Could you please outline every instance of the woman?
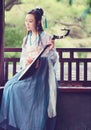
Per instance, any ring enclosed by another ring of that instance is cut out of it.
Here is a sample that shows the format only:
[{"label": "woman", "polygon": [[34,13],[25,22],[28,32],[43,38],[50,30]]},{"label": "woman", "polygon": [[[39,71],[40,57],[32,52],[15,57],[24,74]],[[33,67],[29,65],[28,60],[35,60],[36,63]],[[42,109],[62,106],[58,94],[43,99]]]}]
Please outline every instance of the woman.
[{"label": "woman", "polygon": [[[46,125],[47,117],[52,118],[56,116],[56,92],[57,84],[55,76],[54,66],[56,62],[57,57],[57,53],[54,46],[54,42],[55,41],[51,40],[51,36],[44,31],[42,26],[42,22],[43,10],[40,8],[36,8],[27,13],[25,20],[25,24],[27,31],[27,37],[26,35],[23,41],[21,57],[20,59],[21,71],[19,72],[8,81],[5,86],[3,94],[1,107],[0,112],[0,127],[4,128],[6,130],[44,130]],[[37,57],[40,52],[47,44],[50,44],[50,46],[45,52],[40,59],[36,62],[35,67],[35,72],[22,80],[18,80],[19,77],[23,70],[24,69]]]}]

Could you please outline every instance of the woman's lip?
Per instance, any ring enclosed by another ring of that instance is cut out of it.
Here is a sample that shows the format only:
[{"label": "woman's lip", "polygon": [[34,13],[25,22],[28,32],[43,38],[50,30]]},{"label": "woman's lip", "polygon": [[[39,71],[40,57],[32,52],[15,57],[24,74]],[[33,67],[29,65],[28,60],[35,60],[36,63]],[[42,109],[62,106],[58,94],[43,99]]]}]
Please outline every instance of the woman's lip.
[{"label": "woman's lip", "polygon": [[30,28],[27,28],[27,30],[30,30]]},{"label": "woman's lip", "polygon": [[27,29],[30,29],[28,26]]}]

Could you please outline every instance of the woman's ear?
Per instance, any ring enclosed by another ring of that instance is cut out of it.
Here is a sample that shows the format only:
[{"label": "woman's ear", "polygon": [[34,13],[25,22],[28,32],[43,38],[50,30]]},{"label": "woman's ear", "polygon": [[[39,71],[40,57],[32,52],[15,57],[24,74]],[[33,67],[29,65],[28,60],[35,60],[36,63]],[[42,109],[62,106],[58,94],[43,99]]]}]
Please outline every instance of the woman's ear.
[{"label": "woman's ear", "polygon": [[37,27],[37,30],[39,30],[41,23],[41,21],[38,21],[37,25],[36,29]]},{"label": "woman's ear", "polygon": [[41,21],[38,21],[38,25],[40,25]]}]

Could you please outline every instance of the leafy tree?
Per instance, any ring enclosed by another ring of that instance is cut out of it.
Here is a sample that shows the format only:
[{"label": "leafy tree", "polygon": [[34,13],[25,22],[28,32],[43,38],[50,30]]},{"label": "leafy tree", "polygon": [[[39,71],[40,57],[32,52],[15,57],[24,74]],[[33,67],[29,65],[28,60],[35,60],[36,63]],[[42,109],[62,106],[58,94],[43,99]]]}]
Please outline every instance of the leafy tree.
[{"label": "leafy tree", "polygon": [[21,0],[5,0],[5,10],[8,11],[16,4],[21,4]]},{"label": "leafy tree", "polygon": [[91,9],[91,0],[87,0],[87,3]]},{"label": "leafy tree", "polygon": [[[73,0],[69,0],[69,5],[72,5],[73,4]],[[58,2],[62,0],[57,0]]]}]

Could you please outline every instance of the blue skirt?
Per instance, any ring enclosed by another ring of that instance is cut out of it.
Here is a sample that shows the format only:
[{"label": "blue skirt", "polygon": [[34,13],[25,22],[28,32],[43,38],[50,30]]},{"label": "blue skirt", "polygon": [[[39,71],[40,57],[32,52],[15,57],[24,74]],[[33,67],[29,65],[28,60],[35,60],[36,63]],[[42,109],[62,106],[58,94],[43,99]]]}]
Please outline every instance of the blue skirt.
[{"label": "blue skirt", "polygon": [[18,78],[20,76],[21,72],[18,73],[11,78],[6,84],[4,88],[2,100],[0,112],[0,127],[4,128],[6,130],[44,130],[46,124],[47,116],[48,116],[47,111],[49,99],[49,86],[48,79],[49,73],[48,69],[49,69],[48,65],[48,61],[47,58],[41,58],[40,61],[39,67],[37,68],[35,73],[27,78],[19,81]]}]

